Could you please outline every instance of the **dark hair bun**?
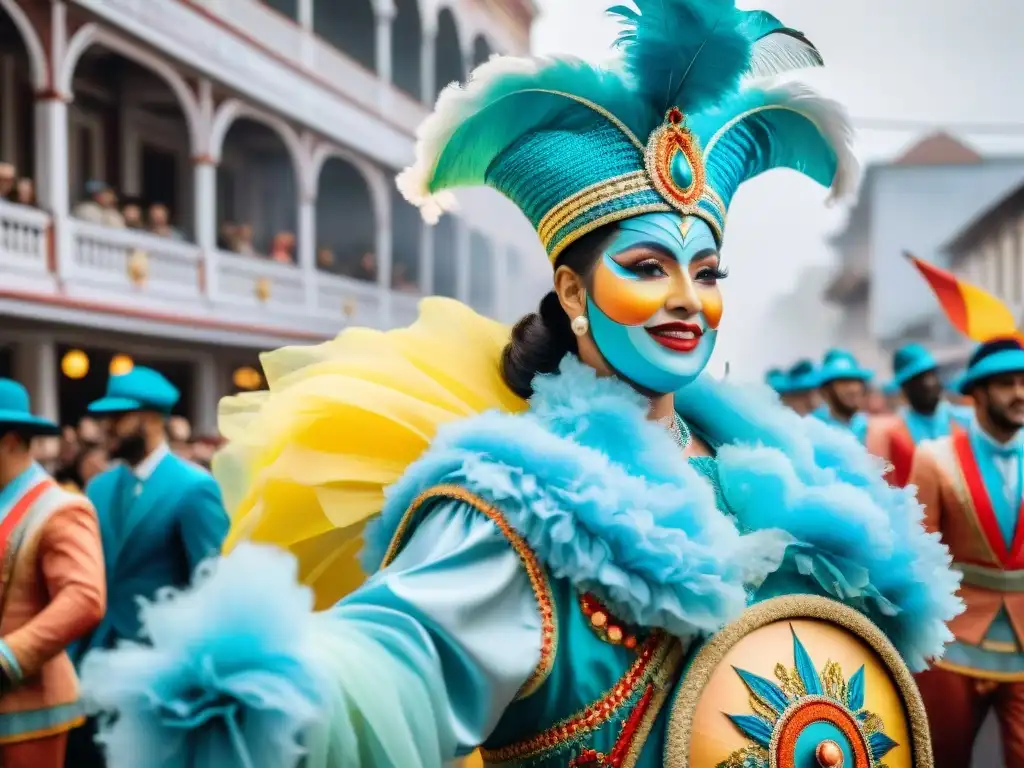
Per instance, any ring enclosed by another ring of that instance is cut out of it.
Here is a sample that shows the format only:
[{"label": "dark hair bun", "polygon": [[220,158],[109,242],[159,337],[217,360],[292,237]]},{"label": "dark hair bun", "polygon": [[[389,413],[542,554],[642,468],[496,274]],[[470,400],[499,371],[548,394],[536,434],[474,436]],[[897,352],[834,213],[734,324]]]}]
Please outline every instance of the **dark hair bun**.
[{"label": "dark hair bun", "polygon": [[510,340],[503,350],[501,365],[502,377],[511,390],[521,397],[528,398],[533,394],[532,381],[537,374],[555,372],[566,353],[577,351],[576,341],[568,319],[559,302],[557,294],[552,291],[544,296],[537,311],[521,318],[512,329]]}]

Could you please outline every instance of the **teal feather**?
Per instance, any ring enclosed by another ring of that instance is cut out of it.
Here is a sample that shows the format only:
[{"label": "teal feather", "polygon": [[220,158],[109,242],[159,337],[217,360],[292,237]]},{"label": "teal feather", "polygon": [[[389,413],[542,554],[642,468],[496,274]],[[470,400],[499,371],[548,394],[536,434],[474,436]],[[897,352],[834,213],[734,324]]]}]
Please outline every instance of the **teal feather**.
[{"label": "teal feather", "polygon": [[742,17],[733,0],[634,0],[637,10],[617,5],[607,12],[619,18],[623,28],[616,41],[623,52],[626,68],[632,77],[638,96],[662,115],[670,108],[678,107],[688,114],[708,108],[724,96],[736,90],[749,65],[752,42],[739,28]]},{"label": "teal feather", "polygon": [[741,669],[734,667],[734,669],[741,678],[751,693],[778,714],[782,714],[790,703],[786,694],[779,686],[767,679]]},{"label": "teal feather", "polygon": [[786,26],[773,15],[765,11],[755,10],[740,13],[739,31],[750,41],[752,47],[748,74],[756,78],[770,77],[800,68],[823,66],[824,62],[820,52],[801,32]]},{"label": "teal feather", "polygon": [[823,690],[820,678],[811,658],[795,632],[791,629],[793,638],[794,654],[796,669],[808,695],[823,695]]},{"label": "teal feather", "polygon": [[865,684],[865,667],[862,665],[849,681],[847,688],[847,700],[846,704],[847,708],[854,712],[860,711],[864,707]]},{"label": "teal feather", "polygon": [[652,125],[662,118],[636,97],[620,73],[570,58],[523,59],[497,57],[476,70],[466,88],[455,84],[444,89],[434,112],[424,123],[419,132],[417,164],[399,177],[399,185],[409,200],[420,206],[430,196],[455,187],[485,185],[488,169],[495,160],[523,138],[544,131],[574,131],[590,123],[598,112],[582,102],[587,102],[613,115],[643,142]]},{"label": "teal feather", "polygon": [[773,89],[748,88],[730,98],[715,110],[688,117],[688,126],[700,137],[705,150],[705,161],[710,183],[728,205],[740,184],[769,170],[784,168],[795,170],[832,189],[834,196],[840,196],[852,190],[857,176],[857,162],[851,148],[852,134],[841,107],[800,85],[790,84]]},{"label": "teal feather", "polygon": [[762,718],[757,716],[749,715],[728,715],[729,718],[737,727],[742,732],[761,746],[766,747],[770,746],[773,729],[772,725]]}]

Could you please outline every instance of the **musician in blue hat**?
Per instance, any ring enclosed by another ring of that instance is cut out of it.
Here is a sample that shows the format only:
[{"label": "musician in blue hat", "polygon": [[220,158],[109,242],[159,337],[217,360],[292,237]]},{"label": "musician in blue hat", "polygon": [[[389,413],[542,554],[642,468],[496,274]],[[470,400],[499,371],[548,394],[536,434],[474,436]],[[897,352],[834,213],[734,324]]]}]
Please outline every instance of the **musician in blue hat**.
[{"label": "musician in blue hat", "polygon": [[100,623],[105,609],[103,559],[95,512],[83,496],[63,490],[32,457],[33,438],[60,434],[57,424],[31,413],[28,393],[20,383],[0,378],[0,639],[0,764],[6,768],[62,768],[69,731],[82,721],[85,708],[79,697],[78,682],[65,648]]},{"label": "musician in blue hat", "polygon": [[938,365],[930,352],[921,344],[911,343],[896,349],[893,358],[894,384],[902,393],[906,403],[894,417],[879,422],[879,429],[884,430],[880,443],[881,447],[879,454],[892,465],[890,480],[894,485],[905,486],[910,473],[915,447],[926,440],[932,440],[948,435],[954,422],[966,423],[970,417],[943,398],[944,386],[938,374]]},{"label": "musician in blue hat", "polygon": [[[139,365],[127,373],[110,377],[105,396],[89,405],[88,413],[105,421],[117,465],[93,479],[85,491],[98,512],[107,575],[108,609],[102,624],[74,648],[73,655],[76,665],[91,648],[109,648],[122,639],[143,640],[139,635],[139,598],[151,598],[163,588],[185,586],[199,562],[218,553],[229,526],[219,487],[209,472],[170,453],[165,425],[180,397],[178,390],[159,372]],[[69,750],[72,765],[85,767],[102,764],[93,744],[89,726],[74,733]]]},{"label": "musician in blue hat", "polygon": [[861,367],[854,355],[847,350],[834,348],[825,353],[817,378],[823,403],[813,414],[827,423],[849,430],[863,443],[867,441],[868,419],[863,411],[868,385],[875,375],[870,371]]}]

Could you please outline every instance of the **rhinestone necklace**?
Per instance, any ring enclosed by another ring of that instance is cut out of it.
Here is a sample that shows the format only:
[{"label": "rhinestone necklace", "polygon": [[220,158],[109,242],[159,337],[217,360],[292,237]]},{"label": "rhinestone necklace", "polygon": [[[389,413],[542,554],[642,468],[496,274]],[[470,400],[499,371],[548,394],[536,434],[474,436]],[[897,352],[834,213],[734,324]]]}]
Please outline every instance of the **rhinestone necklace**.
[{"label": "rhinestone necklace", "polygon": [[680,450],[684,450],[691,443],[691,433],[690,429],[683,419],[677,413],[672,416],[659,421],[667,428]]}]

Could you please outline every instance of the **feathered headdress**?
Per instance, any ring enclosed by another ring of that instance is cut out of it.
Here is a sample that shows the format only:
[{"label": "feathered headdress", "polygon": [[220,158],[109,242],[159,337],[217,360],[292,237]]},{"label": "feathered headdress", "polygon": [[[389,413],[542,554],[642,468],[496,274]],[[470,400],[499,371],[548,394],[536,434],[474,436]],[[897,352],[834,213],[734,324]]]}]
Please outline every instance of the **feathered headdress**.
[{"label": "feathered headdress", "polygon": [[466,88],[454,83],[442,92],[435,110],[420,128],[416,163],[397,178],[400,190],[432,222],[453,205],[452,188],[487,184],[509,197],[533,223],[552,261],[574,240],[606,224],[649,212],[674,211],[703,218],[721,242],[728,206],[740,183],[773,168],[792,168],[843,195],[853,186],[858,168],[850,148],[850,131],[841,108],[800,85],[764,86],[762,78],[802,67],[823,64],[817,49],[801,34],[764,11],[738,11],[733,0],[634,0],[637,10],[618,5],[609,10],[623,25],[617,43],[623,55],[620,65],[608,69],[573,59],[495,57],[474,72]]}]

